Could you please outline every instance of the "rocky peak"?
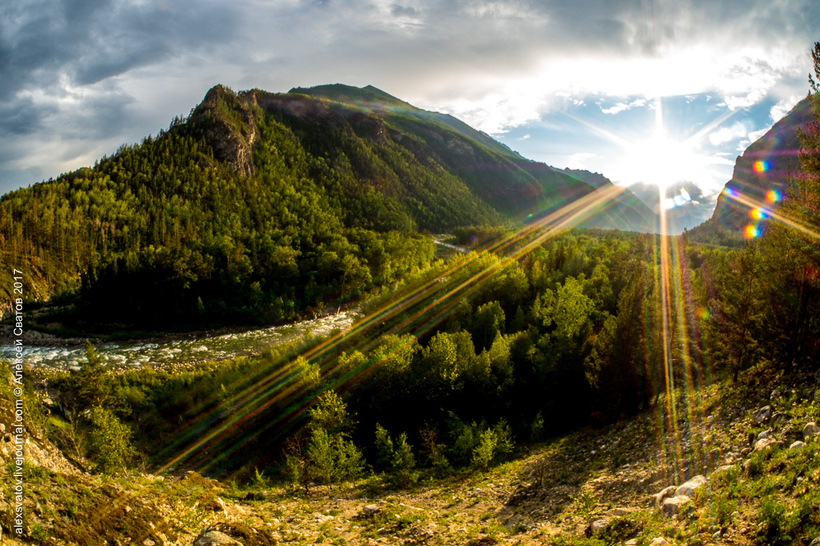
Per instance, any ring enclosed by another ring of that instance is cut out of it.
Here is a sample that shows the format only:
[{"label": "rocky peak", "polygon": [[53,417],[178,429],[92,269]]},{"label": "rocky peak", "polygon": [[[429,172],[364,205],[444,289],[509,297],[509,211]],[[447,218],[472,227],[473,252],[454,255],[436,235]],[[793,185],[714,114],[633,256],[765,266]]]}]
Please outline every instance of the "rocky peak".
[{"label": "rocky peak", "polygon": [[254,93],[238,94],[221,85],[217,85],[209,90],[201,104],[194,110],[189,123],[203,131],[205,137],[213,149],[216,159],[226,162],[234,170],[247,177],[254,176],[253,156],[253,148],[259,137],[259,130],[256,123],[256,113],[257,106]]}]

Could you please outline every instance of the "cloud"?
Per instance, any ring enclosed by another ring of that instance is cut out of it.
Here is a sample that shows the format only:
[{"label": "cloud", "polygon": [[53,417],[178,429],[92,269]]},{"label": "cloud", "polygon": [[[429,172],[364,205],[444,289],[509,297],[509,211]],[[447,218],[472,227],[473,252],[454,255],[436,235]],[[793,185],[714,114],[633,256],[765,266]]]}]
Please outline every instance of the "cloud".
[{"label": "cloud", "polygon": [[789,97],[780,101],[773,106],[770,111],[770,115],[772,122],[776,123],[786,116],[796,104],[800,101],[802,97],[795,95]]},{"label": "cloud", "polygon": [[588,167],[590,160],[596,157],[596,153],[584,152],[580,152],[571,155],[568,160],[566,167],[572,169],[584,169]]},{"label": "cloud", "polygon": [[[725,108],[741,109],[770,97],[779,101],[804,90],[809,48],[820,25],[820,9],[816,2],[751,0],[739,11],[734,0],[656,0],[652,2],[580,0],[351,0],[347,1],[275,0],[34,0],[0,3],[0,135],[23,137],[32,149],[60,138],[85,140],[88,152],[109,146],[111,141],[133,142],[167,124],[173,115],[186,112],[217,82],[239,89],[257,87],[282,92],[294,86],[339,82],[362,86],[372,84],[421,107],[447,112],[496,135],[541,119],[547,112],[580,106],[587,100],[608,96],[613,114],[638,105],[625,100],[710,93]],[[25,148],[21,148],[15,165],[31,165]],[[0,159],[0,172],[12,172],[11,162]],[[44,172],[68,165],[45,161]]]},{"label": "cloud", "polygon": [[745,138],[748,134],[748,130],[743,123],[738,122],[730,127],[723,127],[709,134],[709,140],[711,144],[716,146],[735,140]]},{"label": "cloud", "polygon": [[634,107],[641,107],[646,105],[646,99],[637,99],[629,103],[619,102],[614,106],[606,109],[602,108],[601,111],[605,114],[616,114],[630,109]]}]

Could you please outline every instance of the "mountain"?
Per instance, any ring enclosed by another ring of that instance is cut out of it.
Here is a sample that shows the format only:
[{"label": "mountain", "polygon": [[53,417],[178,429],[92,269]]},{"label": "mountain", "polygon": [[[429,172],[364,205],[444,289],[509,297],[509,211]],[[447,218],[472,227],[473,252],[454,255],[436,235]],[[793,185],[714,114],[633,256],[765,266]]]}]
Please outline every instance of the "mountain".
[{"label": "mountain", "polygon": [[743,241],[745,227],[757,221],[749,214],[757,207],[776,210],[787,189],[789,175],[799,169],[798,153],[801,147],[797,134],[798,129],[803,128],[814,119],[810,100],[806,98],[801,101],[784,117],[759,139],[750,145],[736,161],[732,177],[719,197],[712,217],[703,225],[690,232],[695,239],[705,240]]},{"label": "mountain", "polygon": [[[256,89],[238,93],[219,85],[211,89],[187,119],[175,119],[168,130],[75,172],[4,195],[0,200],[0,237],[4,243],[3,265],[21,264],[29,273],[29,298],[42,302],[57,294],[80,294],[77,320],[159,326],[229,322],[290,320],[329,304],[345,302],[369,286],[390,282],[433,258],[430,240],[413,234],[425,230],[440,232],[471,225],[495,225],[542,217],[594,191],[592,185],[528,159],[448,115],[424,111],[371,86],[358,88],[337,84],[272,93]],[[649,230],[642,215],[627,199],[597,202],[574,220],[575,225],[641,231]],[[166,312],[156,315],[156,301],[162,301]]]},{"label": "mountain", "polygon": [[[617,202],[625,207],[625,210],[634,215],[631,219],[632,222],[646,226],[645,230],[657,232],[658,220],[657,211],[653,210],[652,201],[642,198],[640,194],[636,194],[633,188],[624,188],[624,192],[617,196]],[[599,173],[593,173],[586,170],[564,168],[562,172],[586,183],[595,188],[610,187],[613,185],[610,179]]]}]

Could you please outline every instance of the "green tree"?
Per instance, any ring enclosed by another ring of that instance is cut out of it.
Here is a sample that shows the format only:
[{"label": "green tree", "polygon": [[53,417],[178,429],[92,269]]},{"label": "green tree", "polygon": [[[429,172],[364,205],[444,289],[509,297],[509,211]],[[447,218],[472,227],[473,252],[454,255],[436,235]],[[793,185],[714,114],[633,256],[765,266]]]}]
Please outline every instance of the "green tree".
[{"label": "green tree", "polygon": [[91,429],[89,441],[93,459],[97,467],[101,472],[109,474],[121,471],[125,471],[126,467],[136,454],[131,444],[132,432],[128,426],[120,421],[111,411],[99,406],[91,409],[90,417]]}]

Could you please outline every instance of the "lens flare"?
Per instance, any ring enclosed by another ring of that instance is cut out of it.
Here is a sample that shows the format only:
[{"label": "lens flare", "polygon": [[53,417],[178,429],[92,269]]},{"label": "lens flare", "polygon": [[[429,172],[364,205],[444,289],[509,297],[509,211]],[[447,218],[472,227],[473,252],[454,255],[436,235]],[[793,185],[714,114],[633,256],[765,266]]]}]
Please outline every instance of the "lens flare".
[{"label": "lens flare", "polygon": [[762,208],[757,208],[751,209],[750,214],[751,219],[760,220],[764,219],[768,217],[768,211]]},{"label": "lens flare", "polygon": [[780,193],[776,190],[770,190],[766,195],[766,200],[772,203],[775,203],[781,201],[781,197]]},{"label": "lens flare", "polygon": [[767,171],[770,169],[770,165],[768,161],[764,160],[757,160],[753,165],[753,170],[757,173],[762,173]]},{"label": "lens flare", "polygon": [[706,308],[699,308],[698,313],[700,317],[700,318],[705,320],[709,318],[711,316],[710,311]]},{"label": "lens flare", "polygon": [[723,191],[725,195],[730,197],[734,197],[738,195],[737,191],[733,188],[726,186]]},{"label": "lens flare", "polygon": [[760,233],[758,227],[755,225],[750,224],[745,228],[744,232],[744,236],[748,239],[752,239],[758,237]]}]

